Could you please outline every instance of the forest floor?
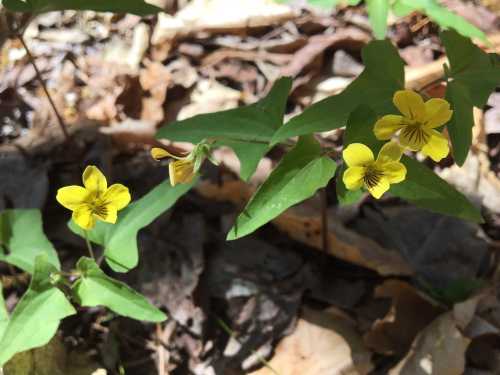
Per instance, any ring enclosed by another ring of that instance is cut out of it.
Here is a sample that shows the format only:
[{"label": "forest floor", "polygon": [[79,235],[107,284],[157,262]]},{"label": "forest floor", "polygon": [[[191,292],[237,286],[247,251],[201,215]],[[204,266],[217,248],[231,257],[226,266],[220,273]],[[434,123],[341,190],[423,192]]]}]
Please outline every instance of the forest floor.
[{"label": "forest floor", "polygon": [[[64,320],[59,334],[48,346],[31,352],[38,374],[204,374],[301,375],[385,374],[487,375],[500,374],[500,316],[498,252],[500,245],[500,91],[491,95],[486,109],[476,109],[473,148],[462,169],[447,159],[434,166],[436,172],[480,206],[487,222],[479,225],[417,209],[389,195],[378,202],[368,197],[351,206],[338,206],[332,185],[325,193],[291,209],[252,235],[227,243],[224,237],[248,198],[284,153],[278,146],[263,159],[249,184],[236,179],[239,161],[228,148],[215,151],[220,167],[204,166],[201,182],[172,208],[139,234],[140,266],[122,278],[167,312],[169,319],[161,326],[113,317],[103,309],[87,308]],[[223,7],[203,7],[198,0],[188,4],[190,22],[183,22],[179,1],[158,1],[169,14],[144,18],[87,12],[54,12],[39,16],[26,28],[24,37],[72,140],[67,142],[20,40],[7,38],[0,53],[0,208],[41,208],[44,219],[44,230],[60,252],[64,268],[86,252],[85,243],[67,229],[68,212],[54,201],[57,188],[77,182],[85,165],[96,164],[113,180],[126,184],[136,199],[168,177],[168,168],[150,158],[149,149],[160,144],[153,136],[158,127],[173,120],[249,104],[264,96],[277,78],[284,75],[295,78],[286,114],[292,116],[320,99],[342,91],[363,69],[359,52],[372,38],[365,7],[342,7],[330,12],[257,0],[216,2]],[[420,14],[390,19],[389,36],[406,63],[407,86],[425,89],[432,96],[443,96],[443,85],[432,83],[441,71],[444,54],[436,25]],[[500,3],[446,0],[446,5],[486,32],[493,44],[484,49],[500,51]],[[8,307],[12,308],[27,287],[27,276],[2,264],[0,274]],[[323,143],[341,151],[343,129],[317,135]],[[326,217],[329,229],[326,248],[321,223]],[[176,148],[189,151],[190,144],[175,143]]]}]

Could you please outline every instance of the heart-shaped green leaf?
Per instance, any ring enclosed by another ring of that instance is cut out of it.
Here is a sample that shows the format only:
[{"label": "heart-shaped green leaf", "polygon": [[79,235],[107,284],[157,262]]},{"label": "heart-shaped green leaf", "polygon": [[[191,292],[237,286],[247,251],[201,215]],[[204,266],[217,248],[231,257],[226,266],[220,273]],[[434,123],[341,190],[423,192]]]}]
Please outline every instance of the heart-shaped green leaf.
[{"label": "heart-shaped green leaf", "polygon": [[162,127],[157,134],[157,138],[197,143],[204,139],[217,139],[219,144],[224,144],[234,149],[241,163],[240,177],[246,181],[254,172],[260,159],[269,149],[269,142],[277,129],[282,125],[285,108],[292,82],[290,78],[284,77],[276,81],[268,95],[257,103],[247,106],[219,112],[198,115],[188,119],[171,123]]},{"label": "heart-shaped green leaf", "polygon": [[455,160],[458,165],[463,165],[472,142],[473,112],[473,106],[481,108],[486,104],[489,96],[500,83],[500,62],[499,55],[486,53],[466,38],[453,31],[445,31],[440,35],[446,50],[450,64],[448,82],[446,94],[446,99],[451,102],[454,114],[447,126],[453,146],[453,152]]}]

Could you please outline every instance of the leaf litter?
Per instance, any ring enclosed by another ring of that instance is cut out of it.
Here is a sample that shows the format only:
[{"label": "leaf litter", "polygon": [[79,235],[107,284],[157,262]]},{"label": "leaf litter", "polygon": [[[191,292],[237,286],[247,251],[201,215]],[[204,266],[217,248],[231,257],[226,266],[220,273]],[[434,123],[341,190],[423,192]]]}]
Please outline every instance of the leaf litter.
[{"label": "leaf litter", "polygon": [[[316,197],[286,211],[257,233],[229,244],[223,240],[237,213],[283,154],[277,147],[266,156],[248,185],[234,179],[240,163],[229,149],[217,153],[221,166],[203,169],[204,180],[171,210],[138,234],[142,262],[125,280],[169,314],[166,325],[155,327],[120,318],[110,321],[101,309],[88,309],[64,322],[60,337],[45,347],[16,357],[10,365],[23,369],[34,365],[42,352],[51,373],[77,373],[59,364],[81,361],[79,374],[114,373],[122,366],[129,374],[176,374],[380,374],[495,374],[499,372],[500,313],[497,254],[500,238],[499,188],[500,144],[497,94],[492,95],[483,115],[476,118],[474,149],[462,169],[442,164],[435,170],[485,210],[487,222],[480,226],[419,210],[391,197],[376,203],[367,199],[351,207],[340,207],[327,195],[327,207]],[[49,89],[76,143],[66,145],[32,68],[16,39],[2,39],[0,82],[0,207],[39,207],[52,219],[46,223],[47,234],[60,247],[63,267],[86,249],[67,231],[64,214],[51,198],[57,186],[70,184],[87,163],[93,163],[131,187],[137,199],[166,177],[166,167],[153,163],[146,154],[149,147],[159,145],[153,134],[161,123],[254,102],[265,95],[276,78],[285,73],[295,76],[287,117],[300,112],[304,106],[339,91],[361,72],[360,48],[370,40],[363,7],[343,8],[326,14],[265,1],[251,2],[251,13],[229,1],[194,1],[178,11],[171,1],[161,2],[168,12],[151,19],[84,12],[57,12],[40,16],[29,25],[25,35]],[[434,80],[443,64],[434,25],[416,16],[395,20],[389,32],[407,63],[408,86],[423,87]],[[497,49],[498,15],[479,4],[450,1],[450,6],[492,35],[493,47]],[[22,273],[0,266],[8,306],[14,305],[26,284]],[[340,150],[342,134],[342,130],[323,134],[321,141]],[[322,216],[325,211],[328,219],[327,247],[322,232]],[[439,84],[428,88],[429,95],[443,95]],[[68,360],[75,349],[84,357]],[[188,145],[175,143],[168,146],[187,150]],[[495,10],[495,2],[484,0],[484,5]]]}]

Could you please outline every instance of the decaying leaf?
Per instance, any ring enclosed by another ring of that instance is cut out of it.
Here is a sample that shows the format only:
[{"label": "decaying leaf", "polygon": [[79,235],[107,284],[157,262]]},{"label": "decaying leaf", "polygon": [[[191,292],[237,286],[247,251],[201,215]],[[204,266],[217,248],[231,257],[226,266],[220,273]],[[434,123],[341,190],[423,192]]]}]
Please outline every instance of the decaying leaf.
[{"label": "decaying leaf", "polygon": [[402,281],[389,279],[375,289],[374,297],[378,299],[383,298],[388,298],[392,299],[392,306],[387,314],[383,319],[376,321],[370,331],[365,334],[364,341],[367,346],[376,352],[387,355],[404,355],[410,347],[412,342],[417,334],[433,320],[443,309],[426,299],[407,283]]},{"label": "decaying leaf", "polygon": [[460,375],[464,373],[465,367],[465,353],[470,343],[470,339],[464,336],[458,328],[452,312],[448,312],[440,316],[436,319],[420,333],[414,342],[412,348],[407,356],[394,368],[388,373],[391,375]]},{"label": "decaying leaf", "polygon": [[244,29],[248,27],[256,27],[267,26],[275,23],[284,21],[295,17],[295,13],[288,5],[280,4],[271,0],[241,0],[237,1],[229,0],[194,0],[174,15],[176,16],[171,16],[165,13],[160,13],[158,19],[158,24],[153,34],[152,39],[152,44],[160,44],[166,40],[171,39],[180,35],[184,35],[199,31],[211,31],[220,30],[229,31],[233,29]]},{"label": "decaying leaf", "polygon": [[277,373],[285,375],[362,375],[367,374],[374,368],[371,359],[372,354],[363,346],[362,341],[351,319],[337,310],[332,308],[324,311],[317,311],[308,309],[304,310],[295,330],[290,336],[284,338],[277,346],[274,357],[269,361],[270,365],[250,374],[253,375],[273,375]]}]

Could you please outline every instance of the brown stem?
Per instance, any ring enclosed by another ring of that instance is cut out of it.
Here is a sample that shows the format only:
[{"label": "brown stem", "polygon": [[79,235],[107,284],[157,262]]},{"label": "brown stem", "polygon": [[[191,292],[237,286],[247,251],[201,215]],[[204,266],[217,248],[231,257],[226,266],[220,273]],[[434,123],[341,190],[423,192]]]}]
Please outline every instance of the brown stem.
[{"label": "brown stem", "polygon": [[36,76],[38,80],[42,86],[44,92],[52,108],[52,109],[56,116],[59,125],[63,133],[66,140],[69,141],[70,137],[65,123],[62,117],[58,111],[52,98],[49,92],[38,68],[35,62],[35,60],[28,47],[24,40],[23,36],[19,33],[17,36],[24,48],[28,56],[28,58],[35,71]]}]

